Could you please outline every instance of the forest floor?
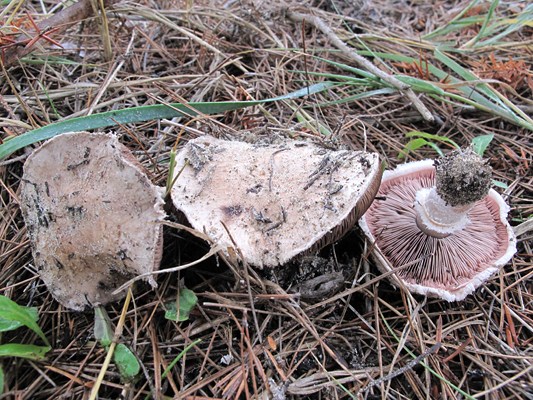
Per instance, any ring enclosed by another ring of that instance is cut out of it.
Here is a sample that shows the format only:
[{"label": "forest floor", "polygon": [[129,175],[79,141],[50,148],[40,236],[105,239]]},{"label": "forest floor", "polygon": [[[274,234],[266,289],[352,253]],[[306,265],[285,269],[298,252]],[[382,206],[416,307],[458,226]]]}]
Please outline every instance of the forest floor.
[{"label": "forest floor", "polygon": [[[495,188],[510,205],[509,221],[519,235],[516,256],[466,300],[454,302],[414,295],[396,288],[379,273],[370,254],[370,246],[357,226],[338,242],[323,249],[316,257],[349,270],[339,291],[323,299],[304,299],[236,259],[216,256],[181,271],[157,275],[158,288],[138,284],[126,310],[122,301],[105,306],[112,323],[122,327],[118,340],[129,347],[142,367],[135,380],[126,383],[114,363],[104,367],[107,351],[94,337],[95,312],[73,312],[56,302],[37,274],[19,203],[24,160],[39,143],[32,144],[0,160],[0,292],[22,306],[37,307],[40,326],[52,348],[42,360],[2,357],[4,399],[89,399],[109,399],[409,399],[533,399],[533,251],[531,227],[533,180],[533,7],[526,2],[368,0],[266,1],[112,1],[85,16],[60,14],[63,6],[51,1],[9,1],[0,13],[0,44],[3,68],[0,72],[0,135],[5,142],[34,129],[73,118],[153,104],[261,100],[282,96],[321,82],[326,89],[312,95],[265,103],[216,114],[125,123],[99,130],[114,132],[143,165],[153,183],[165,187],[171,149],[205,133],[225,138],[244,130],[326,142],[379,153],[388,168],[452,151],[455,143],[466,148],[476,136],[494,135],[484,154],[494,171]],[[182,230],[165,225],[162,270],[196,261],[210,251],[209,244]],[[176,322],[165,318],[165,304],[175,302],[184,286],[194,292],[199,300],[186,321]],[[3,334],[1,343],[43,344],[38,336],[24,327]],[[412,84],[412,95],[375,75],[381,72]],[[58,14],[53,27],[38,24]],[[296,261],[282,268],[300,269]],[[358,64],[361,57],[371,65]]]}]

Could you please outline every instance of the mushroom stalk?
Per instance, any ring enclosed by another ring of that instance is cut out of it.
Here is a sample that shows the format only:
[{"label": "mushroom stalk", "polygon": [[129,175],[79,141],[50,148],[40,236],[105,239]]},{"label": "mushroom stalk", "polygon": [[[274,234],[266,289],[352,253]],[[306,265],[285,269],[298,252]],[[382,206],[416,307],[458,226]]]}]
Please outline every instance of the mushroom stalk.
[{"label": "mushroom stalk", "polygon": [[439,196],[435,187],[420,189],[416,194],[416,201],[414,206],[416,213],[416,223],[419,229],[428,235],[437,238],[444,238],[457,231],[462,229],[468,224],[469,220],[467,214],[471,210],[475,203],[455,206],[448,204]]},{"label": "mushroom stalk", "polygon": [[468,213],[476,203],[487,195],[490,188],[492,170],[480,156],[479,156],[469,148],[464,150],[457,150],[444,157],[435,161],[435,186],[427,188],[422,188],[417,191],[415,198],[416,223],[419,229],[426,234],[436,238],[441,239],[465,228],[469,222]]}]

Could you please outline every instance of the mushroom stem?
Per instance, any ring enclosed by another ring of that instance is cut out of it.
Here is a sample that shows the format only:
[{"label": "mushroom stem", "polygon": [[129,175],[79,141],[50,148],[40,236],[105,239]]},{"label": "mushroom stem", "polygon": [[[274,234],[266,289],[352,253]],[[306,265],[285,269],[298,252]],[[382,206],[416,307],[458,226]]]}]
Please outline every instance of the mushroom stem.
[{"label": "mushroom stem", "polygon": [[428,235],[439,239],[444,238],[457,231],[464,229],[469,222],[468,213],[476,203],[489,193],[492,170],[483,159],[470,148],[462,150],[457,150],[435,161],[435,186],[418,190],[415,199],[416,222],[419,229]]},{"label": "mushroom stem", "polygon": [[467,214],[470,209],[474,206],[475,202],[462,205],[454,206],[447,204],[439,195],[435,187],[420,189],[416,194],[416,200],[414,205],[416,213],[416,222],[419,229],[428,235],[437,238],[444,238],[457,231],[462,229],[468,224],[469,220]]}]

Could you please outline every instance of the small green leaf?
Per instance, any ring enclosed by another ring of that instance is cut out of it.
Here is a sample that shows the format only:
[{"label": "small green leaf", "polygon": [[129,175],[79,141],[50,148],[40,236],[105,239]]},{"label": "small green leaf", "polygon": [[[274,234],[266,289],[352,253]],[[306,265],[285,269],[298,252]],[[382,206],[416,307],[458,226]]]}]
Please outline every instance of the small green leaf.
[{"label": "small green leaf", "polygon": [[508,189],[508,185],[505,183],[500,181],[494,180],[492,180],[492,185],[500,188],[506,190],[504,189]]},{"label": "small green leaf", "polygon": [[[165,318],[177,322],[186,321],[189,317],[189,313],[194,307],[197,303],[197,297],[195,293],[191,290],[186,288],[182,288],[179,292],[177,302],[170,302],[165,304],[166,311],[165,314]],[[177,310],[179,305],[179,311]]]},{"label": "small green leaf", "polygon": [[482,157],[485,151],[490,143],[493,139],[494,138],[494,134],[488,134],[486,135],[478,136],[474,138],[473,137],[472,143],[473,151],[477,154]]},{"label": "small green leaf", "polygon": [[[43,340],[46,345],[50,345],[46,337],[36,322],[38,317],[35,310],[31,308],[18,305],[18,304],[5,296],[0,295],[0,317],[3,321],[15,321],[27,327],[33,331]],[[8,326],[11,323],[6,322],[4,326]]]},{"label": "small green leaf", "polygon": [[116,347],[113,355],[114,361],[118,368],[121,376],[123,380],[128,382],[133,380],[140,372],[140,365],[137,359],[133,353],[125,344],[119,343]]},{"label": "small green leaf", "polygon": [[102,306],[100,306],[95,308],[95,319],[94,332],[95,338],[99,341],[102,346],[107,348],[112,342],[114,335],[110,320],[105,310]]},{"label": "small green leaf", "polygon": [[10,344],[6,344],[0,345],[0,357],[17,357],[34,360],[41,360],[45,358],[45,354],[52,348],[49,346],[39,346],[28,344],[8,343]]},{"label": "small green leaf", "polygon": [[425,139],[421,138],[417,138],[411,140],[405,145],[403,150],[402,150],[398,156],[399,159],[403,159],[407,156],[409,152],[414,151],[421,147],[428,144],[428,143]]}]

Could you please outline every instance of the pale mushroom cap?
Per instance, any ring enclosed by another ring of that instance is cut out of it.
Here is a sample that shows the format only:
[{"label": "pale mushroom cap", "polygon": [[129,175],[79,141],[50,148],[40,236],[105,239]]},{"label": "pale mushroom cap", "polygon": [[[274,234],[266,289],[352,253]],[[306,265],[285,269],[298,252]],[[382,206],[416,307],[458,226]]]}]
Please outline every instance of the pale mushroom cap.
[{"label": "pale mushroom cap", "polygon": [[172,190],[172,197],[176,208],[184,213],[189,222],[195,229],[205,232],[212,240],[225,248],[234,247],[233,240],[247,262],[258,267],[279,265],[304,252],[315,250],[337,239],[352,227],[371,202],[379,185],[381,174],[378,154],[347,150],[333,151],[307,142],[288,140],[274,144],[252,144],[236,141],[224,141],[209,136],[205,136],[191,141],[178,153],[176,171],[180,174]]},{"label": "pale mushroom cap", "polygon": [[[95,306],[116,300],[124,294],[113,296],[111,292],[132,277],[158,268],[161,256],[163,209],[163,189],[153,185],[129,152],[114,135],[99,133],[78,132],[59,135],[48,141],[30,155],[24,166],[24,174],[21,185],[21,206],[32,248],[36,269],[52,294],[62,305],[75,310],[81,310],[88,306]],[[154,279],[149,279],[150,284],[155,285]]]},{"label": "pale mushroom cap", "polygon": [[424,234],[417,226],[414,205],[417,190],[435,186],[435,172],[432,159],[402,165],[392,171],[385,171],[378,195],[380,200],[374,202],[360,221],[361,228],[375,245],[374,255],[378,266],[382,272],[397,270],[392,279],[399,279],[410,291],[451,301],[461,300],[471,293],[510,260],[516,251],[516,238],[506,219],[509,208],[499,194],[491,189],[486,197],[476,203],[468,213],[469,223],[462,229],[444,238],[437,238]]}]

